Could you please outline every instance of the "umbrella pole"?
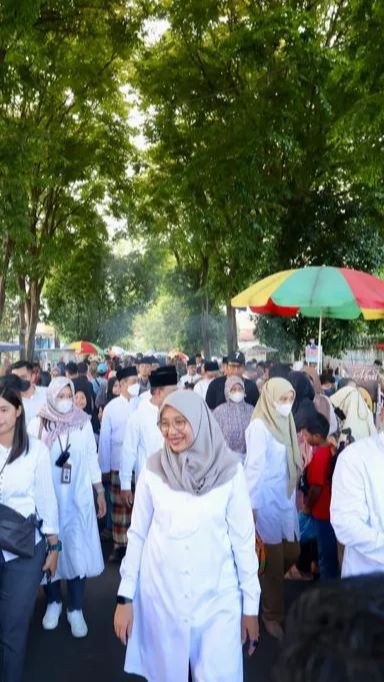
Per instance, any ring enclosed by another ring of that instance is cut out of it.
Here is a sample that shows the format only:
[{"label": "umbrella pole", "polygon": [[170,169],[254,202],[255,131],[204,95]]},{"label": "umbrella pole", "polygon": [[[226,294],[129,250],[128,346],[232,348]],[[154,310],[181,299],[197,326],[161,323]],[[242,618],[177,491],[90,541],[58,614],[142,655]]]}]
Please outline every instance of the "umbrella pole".
[{"label": "umbrella pole", "polygon": [[318,343],[318,355],[317,368],[318,374],[321,374],[322,370],[322,345],[321,347],[322,341],[322,314],[320,310],[319,324]]}]

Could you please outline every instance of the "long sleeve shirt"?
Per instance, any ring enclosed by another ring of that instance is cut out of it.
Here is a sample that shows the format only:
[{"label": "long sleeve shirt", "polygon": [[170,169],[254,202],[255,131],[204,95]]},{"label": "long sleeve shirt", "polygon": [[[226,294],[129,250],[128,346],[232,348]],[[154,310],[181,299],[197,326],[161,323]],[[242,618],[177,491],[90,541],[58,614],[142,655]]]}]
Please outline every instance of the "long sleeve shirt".
[{"label": "long sleeve shirt", "polygon": [[342,577],[384,571],[384,433],[372,437],[362,439],[348,446],[338,457],[332,480],[331,515],[331,522],[337,538],[345,547],[342,569]]},{"label": "long sleeve shirt", "polygon": [[[43,522],[41,531],[45,534],[59,534],[58,508],[53,483],[49,450],[45,445],[35,438],[30,438],[29,451],[21,455],[14,461],[3,468],[9,454],[9,449],[0,446],[0,489],[0,503],[8,506],[26,517],[36,512]],[[6,561],[17,557],[4,550],[3,554]],[[40,534],[36,533],[36,542],[40,539]]]},{"label": "long sleeve shirt", "polygon": [[[195,607],[204,611],[209,609],[206,599],[216,598],[232,588],[241,592],[243,604],[243,614],[258,615],[260,594],[257,557],[255,551],[255,535],[250,503],[243,471],[240,463],[233,480],[201,496],[194,496],[186,492],[173,490],[157,475],[144,468],[138,484],[131,525],[128,534],[128,549],[121,566],[121,581],[118,593],[132,599],[135,595],[141,565],[147,581],[153,579],[156,584],[164,584],[161,593],[168,603],[174,603],[176,613],[180,608],[180,595],[186,591],[186,583],[191,584],[194,607],[188,600],[188,615],[195,613]],[[147,542],[147,551],[143,550]]]},{"label": "long sleeve shirt", "polygon": [[159,409],[149,400],[141,399],[138,408],[127,423],[122,450],[120,473],[121,489],[130,491],[133,469],[135,472],[136,483],[137,483],[140,472],[148,458],[162,447],[163,443],[163,437],[157,425]]},{"label": "long sleeve shirt", "polygon": [[262,540],[266,543],[277,544],[285,540],[292,541],[299,538],[299,527],[295,490],[289,499],[287,494],[288,484],[288,469],[286,451],[286,446],[275,439],[261,419],[257,418],[251,422],[246,431],[246,454],[244,469],[250,495],[252,508],[256,511],[256,528]]},{"label": "long sleeve shirt", "polygon": [[103,414],[99,439],[99,460],[102,473],[108,473],[111,471],[120,471],[120,463],[125,431],[130,418],[140,402],[138,398],[133,398],[129,400],[122,396],[119,396],[108,403],[105,408]]}]

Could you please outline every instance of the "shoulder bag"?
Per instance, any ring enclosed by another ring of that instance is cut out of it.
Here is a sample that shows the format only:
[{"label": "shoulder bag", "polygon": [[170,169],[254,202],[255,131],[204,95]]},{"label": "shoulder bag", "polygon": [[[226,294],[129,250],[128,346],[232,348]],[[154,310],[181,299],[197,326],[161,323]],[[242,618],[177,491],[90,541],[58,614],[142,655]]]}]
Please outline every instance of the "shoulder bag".
[{"label": "shoulder bag", "polygon": [[[0,503],[0,550],[11,552],[19,557],[28,558],[33,558],[35,551],[35,544],[36,528],[41,533],[42,520],[38,519],[37,514],[32,514],[27,518],[9,506]],[[8,458],[0,472],[0,476],[8,463]]]}]

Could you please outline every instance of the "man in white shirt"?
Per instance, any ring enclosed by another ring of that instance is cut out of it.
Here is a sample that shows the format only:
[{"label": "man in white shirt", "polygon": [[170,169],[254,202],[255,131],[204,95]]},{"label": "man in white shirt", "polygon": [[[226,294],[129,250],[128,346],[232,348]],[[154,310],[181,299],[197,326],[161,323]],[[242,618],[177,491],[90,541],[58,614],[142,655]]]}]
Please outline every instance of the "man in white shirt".
[{"label": "man in white shirt", "polygon": [[190,358],[187,362],[187,374],[181,377],[179,383],[179,388],[185,388],[187,384],[195,384],[200,379],[200,375],[197,373],[197,369],[196,362],[195,358]]},{"label": "man in white shirt", "polygon": [[217,361],[205,361],[203,365],[204,371],[202,377],[194,386],[194,392],[201,396],[205,400],[208,388],[210,384],[214,379],[218,377],[220,372],[219,367]]},{"label": "man in white shirt", "polygon": [[127,540],[127,531],[130,521],[130,514],[121,497],[120,472],[121,455],[125,431],[133,413],[139,404],[139,388],[137,371],[135,367],[120,368],[116,374],[120,387],[120,395],[109,402],[104,409],[101,425],[99,444],[99,457],[100,467],[104,476],[110,474],[111,486],[112,518],[112,530],[114,549],[110,561],[120,561],[125,551]]},{"label": "man in white shirt", "polygon": [[132,506],[133,500],[133,493],[131,485],[133,469],[135,473],[135,480],[137,484],[140,473],[147,459],[161,448],[163,444],[163,437],[158,427],[158,420],[159,408],[166,396],[177,388],[177,374],[174,366],[161,367],[150,375],[151,391],[151,398],[147,400],[142,397],[138,408],[127,424],[122,451],[120,474],[122,497],[127,506]]},{"label": "man in white shirt", "polygon": [[384,572],[384,432],[371,437],[361,439],[345,448],[338,457],[332,480],[331,521],[338,541],[345,546],[342,567],[342,577],[379,572]]},{"label": "man in white shirt", "polygon": [[11,373],[17,376],[21,379],[29,384],[29,388],[21,394],[25,414],[26,424],[28,424],[33,418],[37,416],[40,410],[46,403],[46,387],[37,386],[32,383],[32,376],[34,368],[32,363],[25,360],[21,360],[11,364]]}]

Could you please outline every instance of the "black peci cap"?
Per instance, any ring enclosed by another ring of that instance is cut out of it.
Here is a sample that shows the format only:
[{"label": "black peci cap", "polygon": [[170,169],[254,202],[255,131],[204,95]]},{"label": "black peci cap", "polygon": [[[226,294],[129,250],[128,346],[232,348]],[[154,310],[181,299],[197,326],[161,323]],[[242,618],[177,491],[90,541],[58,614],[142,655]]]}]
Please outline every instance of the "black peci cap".
[{"label": "black peci cap", "polygon": [[133,376],[138,376],[137,370],[135,366],[131,366],[127,367],[119,368],[116,372],[116,377],[118,381],[120,381],[126,378]]},{"label": "black peci cap", "polygon": [[178,382],[177,372],[173,365],[168,366],[161,367],[150,373],[149,379],[150,384],[151,388],[154,388],[168,386],[176,386]]}]

